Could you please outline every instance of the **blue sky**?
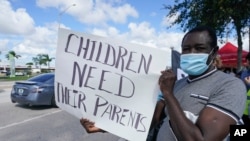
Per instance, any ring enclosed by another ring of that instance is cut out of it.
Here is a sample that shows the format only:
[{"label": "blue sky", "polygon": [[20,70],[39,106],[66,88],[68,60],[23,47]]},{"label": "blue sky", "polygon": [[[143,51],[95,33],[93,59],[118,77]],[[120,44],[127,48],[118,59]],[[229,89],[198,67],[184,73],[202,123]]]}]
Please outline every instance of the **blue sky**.
[{"label": "blue sky", "polygon": [[[57,35],[58,27],[65,28],[80,32],[113,38],[116,39],[148,46],[160,48],[170,51],[170,47],[173,47],[180,52],[180,43],[184,33],[176,26],[169,29],[165,28],[171,23],[172,19],[166,18],[167,11],[163,8],[163,4],[171,4],[175,0],[156,0],[158,1],[148,0],[139,1],[135,0],[0,0],[0,50],[2,53],[0,56],[0,66],[9,64],[5,56],[10,50],[14,50],[17,54],[23,56],[16,60],[16,65],[20,65],[24,66],[27,62],[32,62],[32,57],[36,57],[40,53],[47,54],[51,57],[55,57],[57,40]],[[243,39],[243,49],[248,49],[248,36]],[[237,41],[233,38],[228,40],[237,46]],[[54,66],[54,61],[50,65]],[[170,60],[167,60],[170,64]]]}]

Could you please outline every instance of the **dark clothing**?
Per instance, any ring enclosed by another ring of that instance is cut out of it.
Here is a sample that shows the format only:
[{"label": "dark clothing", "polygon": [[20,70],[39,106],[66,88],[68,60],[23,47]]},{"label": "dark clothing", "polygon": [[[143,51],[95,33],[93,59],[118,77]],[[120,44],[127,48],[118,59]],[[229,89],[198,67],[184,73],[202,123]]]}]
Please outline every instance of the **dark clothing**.
[{"label": "dark clothing", "polygon": [[250,70],[249,69],[247,70],[242,71],[240,79],[245,83],[247,90],[247,92],[250,88],[250,84],[246,84],[245,82],[245,78],[250,76]]}]

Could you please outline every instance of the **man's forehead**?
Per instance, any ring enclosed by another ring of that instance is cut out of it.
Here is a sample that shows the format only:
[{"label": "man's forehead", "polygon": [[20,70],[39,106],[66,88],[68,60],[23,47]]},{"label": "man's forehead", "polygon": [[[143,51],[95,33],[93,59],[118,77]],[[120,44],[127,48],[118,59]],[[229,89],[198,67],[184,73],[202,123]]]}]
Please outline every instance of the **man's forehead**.
[{"label": "man's forehead", "polygon": [[203,31],[204,32],[196,32],[188,33],[185,37],[183,41],[183,44],[207,44],[210,39],[208,35],[208,33]]}]

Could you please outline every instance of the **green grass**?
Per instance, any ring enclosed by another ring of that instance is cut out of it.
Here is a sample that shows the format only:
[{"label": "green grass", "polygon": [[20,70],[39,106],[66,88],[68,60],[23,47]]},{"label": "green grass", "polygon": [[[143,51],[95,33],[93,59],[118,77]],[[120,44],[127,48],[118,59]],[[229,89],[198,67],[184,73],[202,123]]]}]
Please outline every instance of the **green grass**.
[{"label": "green grass", "polygon": [[0,76],[0,80],[9,81],[15,81],[26,80],[31,77],[33,76],[17,76],[13,77],[5,76]]}]

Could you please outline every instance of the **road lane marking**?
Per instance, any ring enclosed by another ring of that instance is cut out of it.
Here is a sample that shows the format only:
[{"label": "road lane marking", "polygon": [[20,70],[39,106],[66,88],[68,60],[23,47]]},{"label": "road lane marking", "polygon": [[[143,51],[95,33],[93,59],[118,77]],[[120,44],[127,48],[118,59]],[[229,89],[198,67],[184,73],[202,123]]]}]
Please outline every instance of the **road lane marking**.
[{"label": "road lane marking", "polygon": [[27,119],[20,122],[18,122],[10,124],[0,127],[0,130],[15,126],[28,122],[36,119],[43,118],[43,117],[51,115],[62,111],[63,110],[58,110],[53,112],[52,112],[42,115]]}]

